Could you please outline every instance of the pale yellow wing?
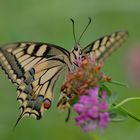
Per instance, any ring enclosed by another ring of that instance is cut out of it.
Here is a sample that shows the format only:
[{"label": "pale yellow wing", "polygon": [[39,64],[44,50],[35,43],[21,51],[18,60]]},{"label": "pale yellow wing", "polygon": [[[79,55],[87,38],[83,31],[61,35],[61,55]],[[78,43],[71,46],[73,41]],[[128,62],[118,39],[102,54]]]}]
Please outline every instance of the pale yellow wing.
[{"label": "pale yellow wing", "polygon": [[118,31],[120,32],[115,32],[109,35],[107,35],[99,39],[98,39],[92,43],[91,43],[86,47],[83,49],[83,53],[88,54],[89,54],[95,57],[97,61],[104,61],[108,56],[112,54],[112,52],[116,50],[126,39],[128,35],[128,32],[126,31]]},{"label": "pale yellow wing", "polygon": [[18,96],[17,98],[21,103],[21,114],[17,122],[23,117],[27,115],[30,116],[30,115],[35,116],[38,120],[43,114],[44,110],[49,108],[51,106],[51,102],[53,97],[53,91],[55,83],[58,78],[60,74],[68,64],[69,62],[69,52],[62,48],[58,46],[45,43],[29,43],[31,42],[26,43],[22,42],[24,43],[15,43],[7,45],[6,45],[2,48],[0,48],[0,64],[2,68],[8,76],[8,77],[11,81],[17,85]]},{"label": "pale yellow wing", "polygon": [[63,60],[59,60],[66,64],[66,60],[65,59],[69,58],[69,52],[66,50],[58,46],[50,44],[45,43],[27,42],[28,43],[22,42],[19,43],[15,43],[2,46],[2,48],[0,48],[0,65],[5,72],[8,76],[9,79],[14,83],[18,85],[20,84],[23,79],[23,75],[35,65],[39,63],[48,59],[51,59],[52,57],[63,56]]},{"label": "pale yellow wing", "polygon": [[17,122],[17,124],[19,120],[25,116],[33,116],[37,119],[40,119],[42,116],[44,111],[50,108],[53,97],[53,91],[55,83],[59,76],[66,66],[65,64],[64,64],[60,61],[53,59],[55,60],[48,60],[41,63],[33,67],[32,69],[25,73],[25,79],[23,83],[19,86],[18,87],[17,92],[18,90],[18,98],[17,98],[21,103],[21,108],[20,106],[21,112],[21,114]]}]

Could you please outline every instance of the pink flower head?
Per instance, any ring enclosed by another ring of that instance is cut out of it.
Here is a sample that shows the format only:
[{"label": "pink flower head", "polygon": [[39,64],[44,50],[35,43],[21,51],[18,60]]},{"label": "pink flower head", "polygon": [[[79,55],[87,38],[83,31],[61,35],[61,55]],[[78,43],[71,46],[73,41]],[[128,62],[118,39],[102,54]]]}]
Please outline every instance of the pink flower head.
[{"label": "pink flower head", "polygon": [[97,127],[104,128],[106,127],[110,119],[109,117],[109,113],[107,111],[108,105],[106,101],[106,91],[102,92],[101,97],[99,97],[99,89],[98,87],[94,87],[96,88],[89,89],[87,95],[81,95],[79,99],[79,102],[75,104],[74,105],[73,107],[76,112],[77,112],[79,116],[78,115],[75,119],[77,125],[81,127],[83,131],[90,131],[96,129]]}]

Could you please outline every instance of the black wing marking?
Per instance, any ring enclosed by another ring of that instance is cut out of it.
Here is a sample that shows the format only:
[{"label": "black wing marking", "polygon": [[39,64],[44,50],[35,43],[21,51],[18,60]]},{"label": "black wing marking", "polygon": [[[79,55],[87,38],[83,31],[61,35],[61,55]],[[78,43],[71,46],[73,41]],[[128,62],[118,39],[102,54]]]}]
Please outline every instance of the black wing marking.
[{"label": "black wing marking", "polygon": [[42,117],[44,110],[49,108],[50,107],[53,96],[53,90],[55,83],[59,76],[66,66],[70,65],[69,56],[69,52],[66,50],[58,46],[44,43],[26,43],[22,42],[24,43],[15,43],[7,45],[6,44],[4,48],[0,48],[0,64],[2,68],[8,76],[8,77],[11,81],[17,85],[17,89],[18,95],[17,100],[21,101],[21,107],[20,105],[21,113],[21,114],[16,124],[16,126],[20,119],[27,115],[30,116],[35,116],[36,119],[40,119]]},{"label": "black wing marking", "polygon": [[92,43],[88,45],[88,46],[83,49],[83,53],[88,54],[89,54],[95,57],[97,61],[103,61],[114,51],[124,42],[128,35],[128,32],[126,31],[118,31],[120,32],[115,32],[110,35],[105,36],[99,39],[98,39]]},{"label": "black wing marking", "polygon": [[21,103],[20,110],[21,108],[21,114],[17,121],[16,125],[18,124],[19,120],[25,116],[33,116],[37,119],[40,119],[42,116],[45,109],[49,109],[51,105],[51,102],[53,98],[53,91],[55,83],[59,76],[66,66],[66,65],[57,59],[53,59],[51,60],[47,60],[35,66],[27,72],[25,74],[25,78],[24,82],[20,85],[18,87],[17,92],[18,90],[18,94],[17,101],[18,99]]},{"label": "black wing marking", "polygon": [[61,56],[62,55],[64,59],[62,61],[65,63],[69,62],[69,52],[66,50],[58,46],[50,44],[44,43],[36,43],[30,42],[26,43],[22,42],[24,43],[15,43],[2,46],[5,48],[0,48],[0,64],[2,68],[8,76],[9,79],[14,83],[18,85],[21,84],[21,83],[23,79],[23,75],[35,65],[53,57]]}]

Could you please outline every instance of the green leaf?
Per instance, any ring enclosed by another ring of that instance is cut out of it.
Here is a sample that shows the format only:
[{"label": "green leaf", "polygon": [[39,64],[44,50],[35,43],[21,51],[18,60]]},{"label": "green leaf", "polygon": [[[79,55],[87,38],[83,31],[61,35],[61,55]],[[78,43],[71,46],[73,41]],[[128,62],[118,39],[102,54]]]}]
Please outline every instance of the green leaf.
[{"label": "green leaf", "polygon": [[108,97],[107,101],[109,105],[110,105],[114,104],[118,97],[118,94],[115,92],[114,92]]},{"label": "green leaf", "polygon": [[79,99],[78,96],[75,96],[70,102],[71,107],[72,106],[76,103],[77,103]]},{"label": "green leaf", "polygon": [[112,92],[106,85],[102,84],[100,86],[100,93],[101,95],[103,91],[106,91],[107,93],[107,102],[109,106],[109,109],[116,100],[117,98],[117,93],[112,93]]},{"label": "green leaf", "polygon": [[100,88],[101,93],[102,91],[106,91],[108,96],[109,96],[113,93],[112,92],[106,85],[102,84],[101,83]]},{"label": "green leaf", "polygon": [[124,121],[128,116],[128,114],[121,110],[117,108],[115,109],[111,109],[109,112],[110,117],[111,121],[116,122],[120,121]]}]

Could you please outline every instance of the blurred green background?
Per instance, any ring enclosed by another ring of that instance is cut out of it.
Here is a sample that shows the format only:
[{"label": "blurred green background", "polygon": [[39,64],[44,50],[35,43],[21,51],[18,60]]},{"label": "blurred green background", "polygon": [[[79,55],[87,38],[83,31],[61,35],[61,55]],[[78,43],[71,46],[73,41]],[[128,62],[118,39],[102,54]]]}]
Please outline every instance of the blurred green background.
[{"label": "blurred green background", "polygon": [[[129,37],[126,43],[105,62],[104,69],[105,73],[111,76],[115,80],[122,81],[127,83],[125,64],[125,55],[129,47],[136,42],[140,42],[140,0],[75,0],[0,0],[0,44],[18,41],[32,41],[47,42],[60,45],[70,51],[74,44],[72,32],[72,26],[69,18],[75,19],[77,36],[79,35],[88,21],[88,17],[92,17],[92,23],[87,31],[81,41],[81,45],[85,46],[97,38],[114,31],[125,29],[129,31]],[[16,100],[16,89],[7,79],[7,78],[1,70],[0,73],[0,140],[47,140],[102,140],[140,140],[140,124],[131,118],[123,122],[115,123],[111,123],[105,131],[104,133],[94,132],[88,134],[81,131],[79,127],[75,126],[75,122],[73,121],[74,113],[68,123],[65,123],[66,112],[60,113],[56,107],[56,103],[60,93],[60,87],[62,83],[58,82],[55,89],[56,97],[54,101],[54,104],[50,110],[44,113],[43,117],[39,122],[32,118],[24,118],[13,132],[13,128],[14,124],[19,114],[19,109],[18,111],[19,104]],[[136,96],[140,96],[140,88],[126,88],[114,85],[108,85],[113,91],[117,91],[119,94],[118,102],[127,97]],[[131,102],[125,105],[125,107],[135,114],[140,117],[140,101],[135,102]]]}]

